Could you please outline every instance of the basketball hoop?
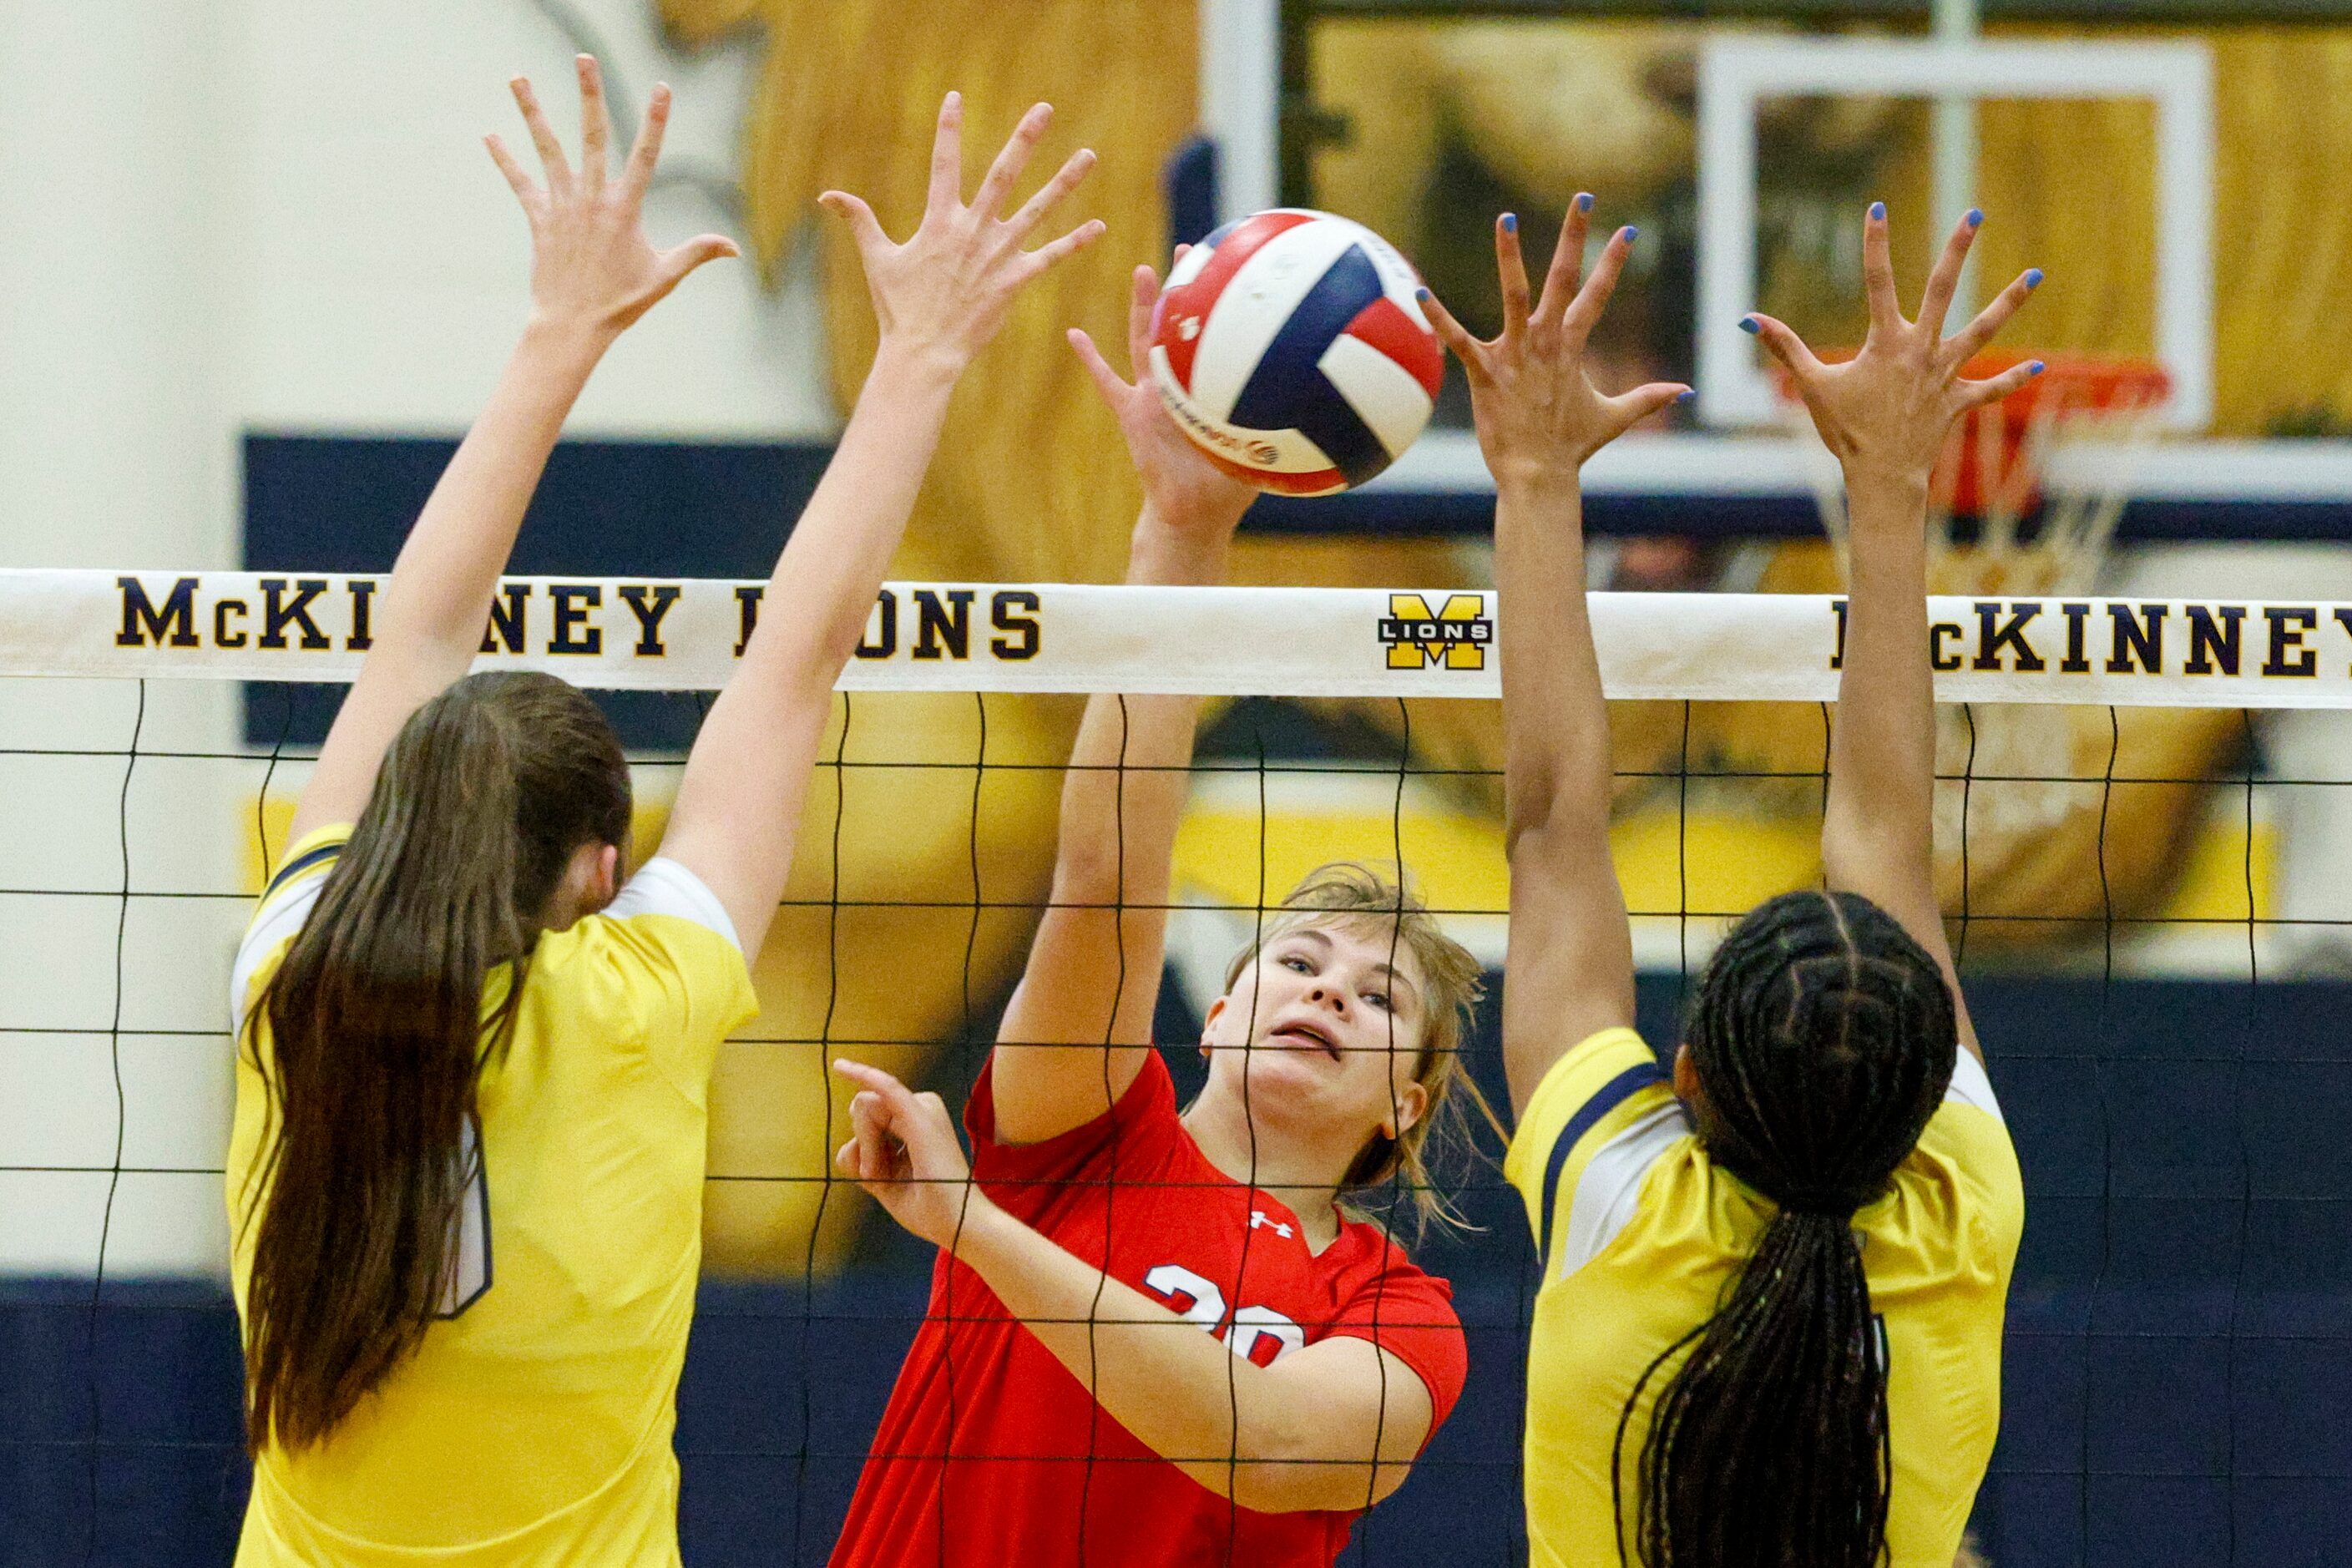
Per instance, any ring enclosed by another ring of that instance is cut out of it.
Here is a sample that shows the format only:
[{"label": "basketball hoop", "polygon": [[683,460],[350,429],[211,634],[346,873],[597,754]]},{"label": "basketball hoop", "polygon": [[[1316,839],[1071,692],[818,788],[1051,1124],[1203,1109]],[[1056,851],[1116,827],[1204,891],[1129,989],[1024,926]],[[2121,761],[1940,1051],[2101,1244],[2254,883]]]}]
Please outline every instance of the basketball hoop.
[{"label": "basketball hoop", "polygon": [[[2088,590],[2125,502],[2129,452],[2154,440],[2154,415],[2170,393],[2170,377],[2159,363],[2138,358],[2045,353],[2045,371],[2003,401],[1969,412],[1959,420],[1930,481],[1930,590],[1937,593],[2045,593]],[[1815,448],[1817,458],[1809,468],[1824,522],[1843,558],[1846,523],[1843,479],[1834,459]],[[2117,460],[2092,466],[2095,482],[2045,486],[2054,454],[2085,443],[2105,447]],[[1987,379],[2034,356],[2024,352],[1998,351],[1978,355],[1962,367],[1967,379]],[[1792,423],[1805,418],[1793,384],[1782,372],[1775,382]],[[1832,361],[1852,357],[1850,352],[1822,356]]]}]

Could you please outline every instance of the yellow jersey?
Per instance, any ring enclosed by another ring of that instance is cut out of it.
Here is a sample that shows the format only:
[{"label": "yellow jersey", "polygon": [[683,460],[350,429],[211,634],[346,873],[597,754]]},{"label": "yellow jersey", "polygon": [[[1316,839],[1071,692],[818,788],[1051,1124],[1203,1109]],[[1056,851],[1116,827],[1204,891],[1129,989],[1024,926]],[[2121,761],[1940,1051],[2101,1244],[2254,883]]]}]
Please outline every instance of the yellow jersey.
[{"label": "yellow jersey", "polygon": [[[663,1568],[677,1563],[675,1404],[698,1277],[709,1081],[720,1041],[757,1012],[746,963],[722,905],[683,865],[655,858],[604,911],[539,939],[517,1006],[510,1047],[484,1064],[469,1144],[458,1275],[421,1345],[324,1443],[295,1455],[273,1448],[259,1456],[236,1563],[241,1568],[389,1565],[480,1568],[589,1563]],[[310,912],[351,829],[326,828],[293,847],[241,942],[230,994],[240,1022]],[[235,1127],[226,1164],[233,1282],[242,1321],[262,1192],[251,1180],[263,1158],[268,1092],[246,1047],[238,1050]],[[512,974],[504,966],[491,974],[485,1007],[500,1001]],[[267,1020],[255,1027],[266,1060]]]},{"label": "yellow jersey", "polygon": [[[1506,1157],[1506,1176],[1524,1198],[1544,1269],[1531,1320],[1524,1460],[1531,1568],[1617,1568],[1621,1563],[1611,1466],[1622,1410],[1644,1370],[1674,1342],[1707,1318],[1775,1211],[1770,1202],[1710,1161],[1655,1057],[1637,1033],[1620,1027],[1591,1037],[1552,1066],[1521,1119]],[[1961,1050],[1950,1092],[1883,1197],[1854,1216],[1886,1351],[1892,1469],[1888,1537],[1890,1568],[1951,1568],[1998,1433],[2004,1302],[2022,1227],[2023,1198],[2018,1164],[1983,1065]],[[1633,1562],[1639,1459],[1653,1404],[1676,1363],[1653,1376],[1624,1436],[1622,1481],[1627,1559]]]}]

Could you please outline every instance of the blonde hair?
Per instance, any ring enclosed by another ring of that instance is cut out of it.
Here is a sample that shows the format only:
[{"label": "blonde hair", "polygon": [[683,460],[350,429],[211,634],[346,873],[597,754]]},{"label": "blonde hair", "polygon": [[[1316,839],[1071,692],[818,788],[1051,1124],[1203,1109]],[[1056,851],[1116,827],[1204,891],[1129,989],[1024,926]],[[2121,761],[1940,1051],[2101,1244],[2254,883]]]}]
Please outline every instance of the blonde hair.
[{"label": "blonde hair", "polygon": [[1353,1162],[1339,1184],[1343,1194],[1391,1182],[1410,1194],[1419,1231],[1431,1225],[1467,1227],[1432,1177],[1433,1154],[1448,1144],[1471,1148],[1467,1103],[1501,1136],[1500,1120],[1462,1066],[1464,1045],[1484,991],[1483,967],[1474,954],[1445,932],[1400,872],[1394,880],[1361,862],[1332,862],[1311,870],[1262,921],[1257,934],[1230,962],[1224,982],[1228,994],[1268,942],[1305,929],[1339,926],[1370,932],[1411,952],[1423,983],[1423,1019],[1412,1078],[1427,1093],[1427,1107],[1420,1119],[1393,1139],[1376,1133]]}]

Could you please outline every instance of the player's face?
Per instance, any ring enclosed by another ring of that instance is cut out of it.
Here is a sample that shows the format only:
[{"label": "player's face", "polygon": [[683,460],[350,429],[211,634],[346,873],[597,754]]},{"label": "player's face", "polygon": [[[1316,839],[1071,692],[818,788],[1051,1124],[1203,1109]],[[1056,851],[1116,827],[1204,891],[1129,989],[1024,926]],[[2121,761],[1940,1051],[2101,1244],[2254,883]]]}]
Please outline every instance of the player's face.
[{"label": "player's face", "polygon": [[1252,1097],[1269,1090],[1283,1097],[1278,1114],[1306,1108],[1360,1130],[1367,1140],[1377,1127],[1411,1125],[1425,1104],[1425,1091],[1413,1079],[1425,1026],[1425,990],[1410,951],[1372,928],[1336,925],[1302,928],[1274,939],[1212,1010],[1202,1043],[1211,1049],[1212,1076],[1247,1074]]}]

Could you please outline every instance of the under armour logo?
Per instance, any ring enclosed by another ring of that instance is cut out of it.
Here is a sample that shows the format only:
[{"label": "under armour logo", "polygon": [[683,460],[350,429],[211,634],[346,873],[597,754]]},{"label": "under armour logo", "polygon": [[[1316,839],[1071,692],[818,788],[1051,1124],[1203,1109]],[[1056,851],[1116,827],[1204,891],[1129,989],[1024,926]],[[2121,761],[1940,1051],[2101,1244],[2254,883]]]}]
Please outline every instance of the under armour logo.
[{"label": "under armour logo", "polygon": [[1280,1238],[1290,1239],[1294,1234],[1292,1226],[1286,1223],[1273,1221],[1262,1211],[1253,1210],[1250,1216],[1250,1227],[1254,1229],[1261,1227],[1271,1227]]},{"label": "under armour logo", "polygon": [[1178,331],[1181,341],[1190,342],[1197,338],[1201,331],[1201,321],[1199,316],[1187,316],[1179,321]]}]

